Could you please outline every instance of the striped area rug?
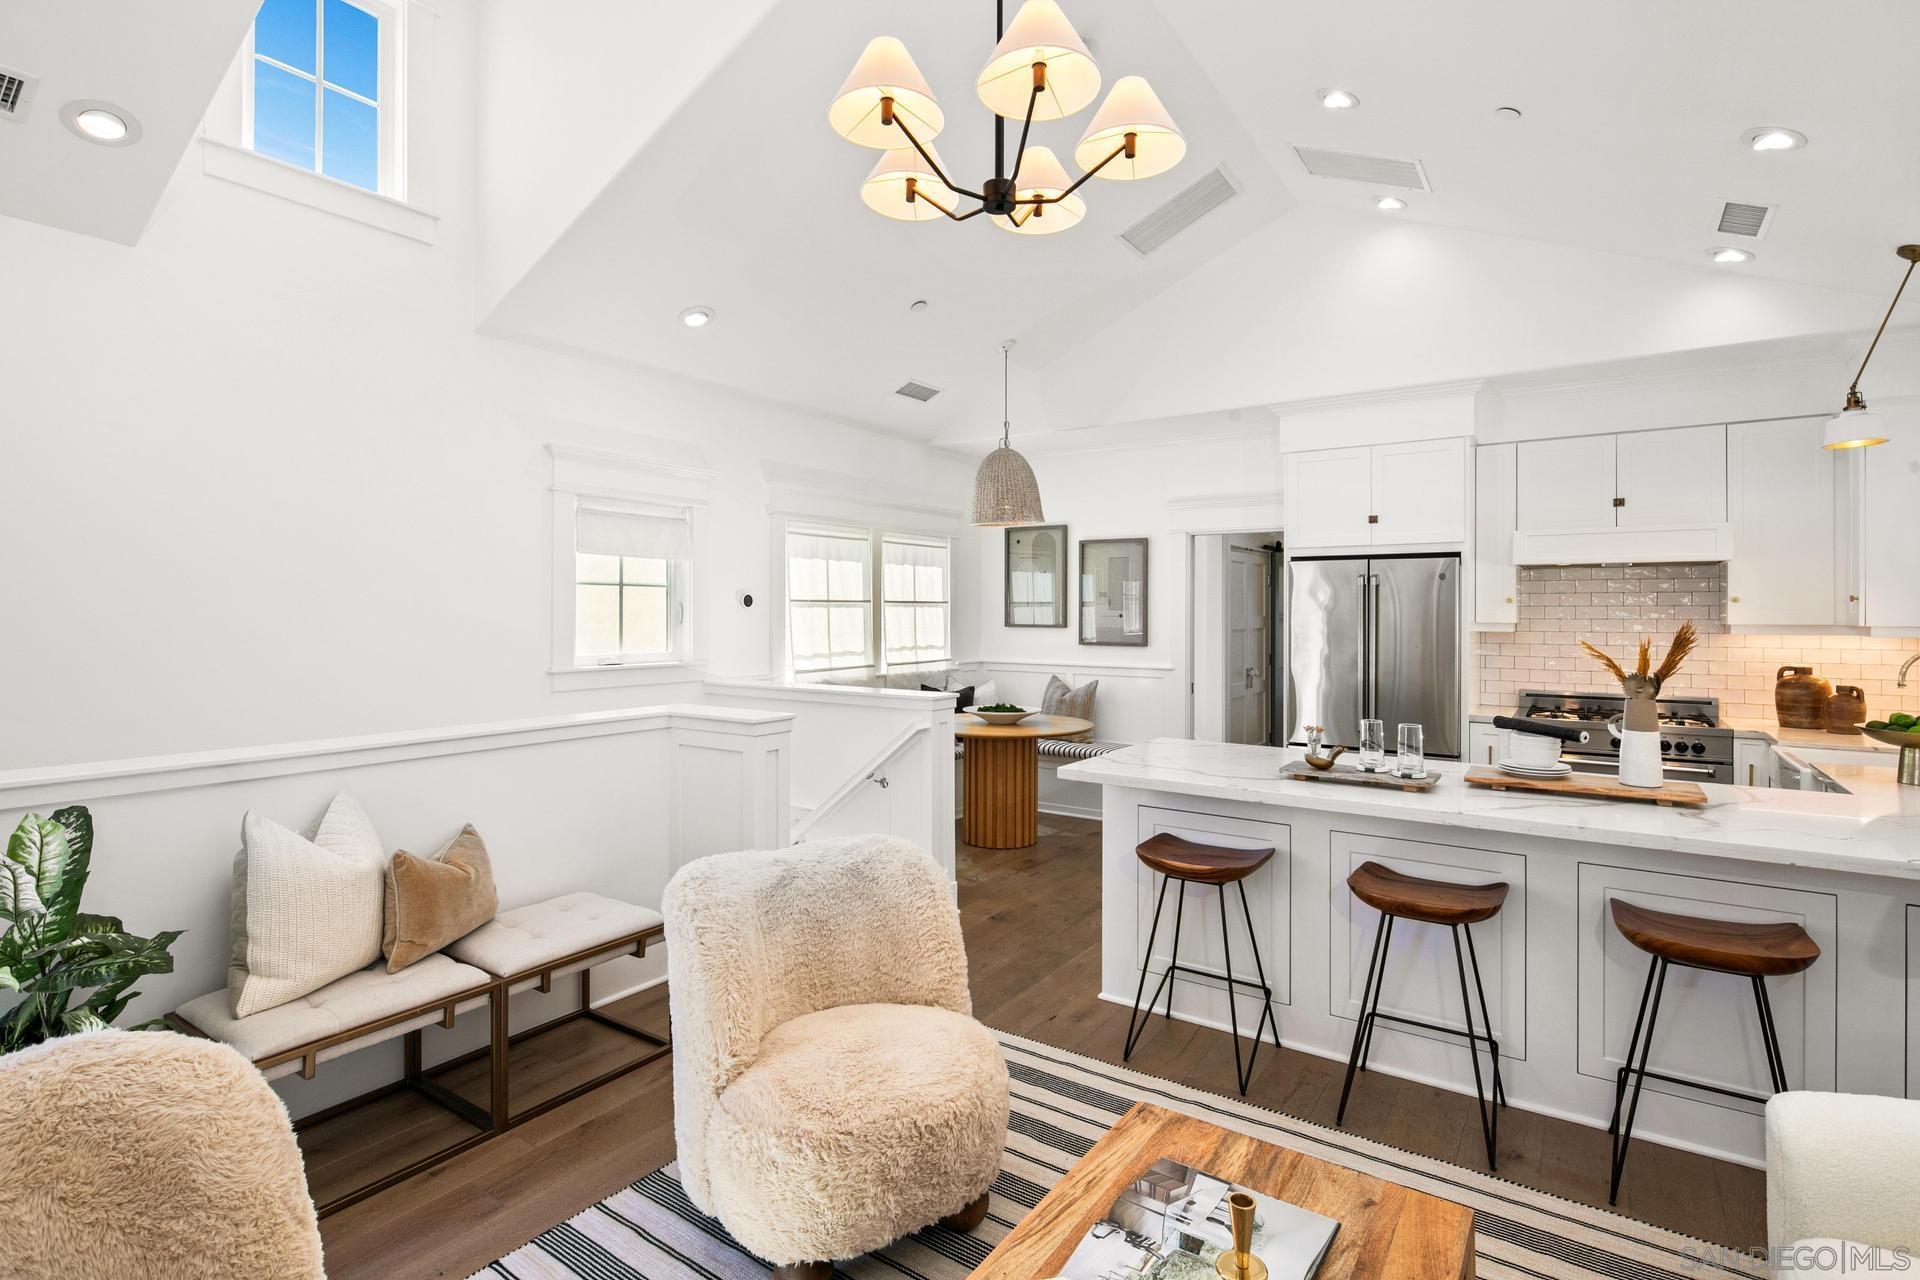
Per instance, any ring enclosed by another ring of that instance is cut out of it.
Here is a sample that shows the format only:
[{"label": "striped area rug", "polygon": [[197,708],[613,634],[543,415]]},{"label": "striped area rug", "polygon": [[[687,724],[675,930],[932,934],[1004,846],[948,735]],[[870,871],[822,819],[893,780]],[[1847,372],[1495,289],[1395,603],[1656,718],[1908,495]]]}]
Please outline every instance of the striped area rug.
[{"label": "striped area rug", "polygon": [[[989,1220],[971,1235],[931,1227],[881,1252],[838,1264],[835,1280],[956,1280],[967,1275],[1057,1181],[1134,1102],[1147,1100],[1330,1162],[1472,1207],[1476,1215],[1476,1261],[1479,1280],[1707,1280],[1765,1275],[1760,1262],[1732,1256],[1683,1236],[1522,1187],[1487,1174],[1414,1154],[1217,1095],[1199,1091],[999,1032],[1012,1082],[1012,1111],[1002,1167],[991,1189]],[[762,1280],[770,1270],[733,1243],[721,1226],[692,1207],[670,1164],[568,1220],[476,1275],[475,1280],[680,1280]]]}]

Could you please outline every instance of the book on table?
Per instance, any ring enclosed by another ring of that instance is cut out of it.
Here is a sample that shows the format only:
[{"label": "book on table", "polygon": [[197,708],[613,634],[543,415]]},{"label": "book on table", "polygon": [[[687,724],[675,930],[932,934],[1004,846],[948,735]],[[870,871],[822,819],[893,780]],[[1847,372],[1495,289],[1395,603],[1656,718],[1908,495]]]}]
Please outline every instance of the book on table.
[{"label": "book on table", "polygon": [[1214,1264],[1221,1251],[1232,1246],[1228,1196],[1241,1191],[1254,1198],[1255,1216],[1251,1253],[1266,1265],[1269,1280],[1310,1280],[1323,1260],[1340,1224],[1335,1220],[1234,1184],[1173,1160],[1161,1159],[1120,1193],[1103,1219],[1091,1228],[1070,1257],[1057,1280],[1219,1280]]}]

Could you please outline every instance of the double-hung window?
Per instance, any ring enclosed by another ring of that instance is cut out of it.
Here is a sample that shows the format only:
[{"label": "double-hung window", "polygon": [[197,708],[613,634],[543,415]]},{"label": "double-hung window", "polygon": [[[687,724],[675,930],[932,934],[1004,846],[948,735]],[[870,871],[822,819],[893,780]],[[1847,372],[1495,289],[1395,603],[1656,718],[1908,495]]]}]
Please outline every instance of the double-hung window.
[{"label": "double-hung window", "polygon": [[398,13],[381,0],[264,0],[253,29],[246,142],[256,152],[364,189],[400,198],[396,82]]},{"label": "double-hung window", "polygon": [[687,519],[581,507],[575,516],[574,593],[574,658],[581,665],[657,662],[675,655],[684,614],[680,577],[692,551]]},{"label": "double-hung window", "polygon": [[908,666],[946,661],[950,656],[951,556],[947,540],[881,529],[792,525],[786,530],[786,560],[788,651],[794,673]]}]

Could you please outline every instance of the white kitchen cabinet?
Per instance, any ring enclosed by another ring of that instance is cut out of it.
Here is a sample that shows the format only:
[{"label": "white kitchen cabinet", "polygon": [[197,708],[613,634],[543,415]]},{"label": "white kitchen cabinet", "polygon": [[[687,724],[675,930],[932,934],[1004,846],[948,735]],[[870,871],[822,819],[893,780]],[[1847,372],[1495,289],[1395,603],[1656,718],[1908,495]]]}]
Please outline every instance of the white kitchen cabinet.
[{"label": "white kitchen cabinet", "polygon": [[1727,519],[1727,429],[1723,424],[1621,434],[1616,439],[1616,526],[1624,529],[1720,523]]},{"label": "white kitchen cabinet", "polygon": [[1731,428],[1728,438],[1728,500],[1732,542],[1727,571],[1727,621],[1734,626],[1845,626],[1847,598],[1858,591],[1836,589],[1847,580],[1838,562],[1836,497],[1841,461],[1821,447],[1823,424],[1805,419],[1741,425]]},{"label": "white kitchen cabinet", "polygon": [[1906,403],[1874,406],[1887,417],[1888,443],[1850,452],[1862,455],[1857,463],[1863,473],[1862,588],[1864,625],[1873,628],[1920,628],[1920,536],[1916,536],[1916,512],[1920,512],[1920,404]]},{"label": "white kitchen cabinet", "polygon": [[1466,763],[1473,764],[1495,764],[1500,732],[1489,723],[1472,722],[1469,726],[1469,745]]},{"label": "white kitchen cabinet", "polygon": [[1465,475],[1467,442],[1461,437],[1374,446],[1371,450],[1374,527],[1372,541],[1373,545],[1409,545],[1464,542],[1466,535],[1466,492]]},{"label": "white kitchen cabinet", "polygon": [[1771,788],[1776,786],[1776,753],[1772,743],[1765,739],[1738,737],[1734,744],[1734,785],[1752,787]]},{"label": "white kitchen cabinet", "polygon": [[1373,467],[1370,447],[1349,448],[1286,454],[1283,475],[1285,487],[1286,541],[1290,551],[1313,547],[1362,546],[1371,544]]},{"label": "white kitchen cabinet", "polygon": [[1478,447],[1475,452],[1474,626],[1511,629],[1518,624],[1517,570],[1512,549],[1516,523],[1518,446],[1513,443]]},{"label": "white kitchen cabinet", "polygon": [[1464,542],[1466,523],[1466,440],[1453,438],[1287,454],[1283,471],[1287,517],[1286,539],[1290,550],[1329,547],[1382,547]]},{"label": "white kitchen cabinet", "polygon": [[1611,528],[1614,522],[1616,436],[1603,435],[1523,442],[1517,446],[1517,528],[1530,532]]}]

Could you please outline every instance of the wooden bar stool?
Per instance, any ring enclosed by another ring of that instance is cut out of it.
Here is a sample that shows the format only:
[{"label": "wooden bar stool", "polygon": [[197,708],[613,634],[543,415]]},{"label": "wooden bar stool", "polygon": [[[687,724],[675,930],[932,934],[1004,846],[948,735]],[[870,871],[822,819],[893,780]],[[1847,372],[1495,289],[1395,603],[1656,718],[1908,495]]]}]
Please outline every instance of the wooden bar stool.
[{"label": "wooden bar stool", "polygon": [[[1340,1102],[1335,1125],[1341,1124],[1357,1070],[1364,1073],[1376,1021],[1384,1020],[1451,1035],[1464,1034],[1454,1028],[1378,1011],[1394,920],[1405,919],[1446,926],[1451,930],[1462,997],[1467,1039],[1490,1170],[1497,1169],[1498,1110],[1506,1105],[1499,1058],[1499,1046],[1492,1029],[1470,926],[1498,915],[1510,890],[1506,882],[1469,885],[1412,877],[1370,861],[1353,871],[1347,882],[1355,896],[1381,913]],[[1488,1105],[1476,1049],[1483,1041],[1490,1050],[1493,1105]],[[1485,1032],[1475,1031],[1467,978],[1469,963]]]},{"label": "wooden bar stool", "polygon": [[[1751,979],[1772,1091],[1785,1092],[1789,1087],[1764,979],[1801,973],[1821,956],[1818,945],[1799,924],[1791,922],[1748,923],[1686,916],[1644,908],[1616,898],[1608,901],[1614,925],[1629,942],[1652,957],[1629,1049],[1616,1076],[1616,1101],[1608,1132],[1613,1145],[1609,1203],[1616,1203],[1643,1081],[1652,1078],[1762,1104],[1767,1098],[1648,1070],[1647,1064],[1667,971],[1673,964]],[[1634,1079],[1631,1102],[1625,1097],[1629,1075]],[[1623,1102],[1626,1106],[1624,1127],[1620,1122]]]},{"label": "wooden bar stool", "polygon": [[[1275,1049],[1281,1048],[1270,988],[1266,980],[1243,881],[1274,857],[1273,847],[1249,849],[1207,845],[1162,832],[1137,846],[1136,853],[1142,864],[1163,876],[1146,949],[1141,959],[1141,974],[1122,1059],[1128,1061],[1148,1023],[1163,986],[1167,989],[1166,1018],[1171,1021],[1172,980],[1176,971],[1203,977],[1217,976],[1176,961],[1187,884],[1218,886],[1229,1010],[1239,1091],[1244,1097],[1250,1082],[1263,1028],[1270,1026]],[[1180,883],[1169,966],[1142,1011],[1141,999],[1168,884]],[[1237,886],[1256,967],[1257,983],[1233,976],[1226,897],[1228,884]],[[1259,989],[1264,1009],[1253,1033],[1253,1046],[1242,1065],[1235,990],[1242,985]]]}]

